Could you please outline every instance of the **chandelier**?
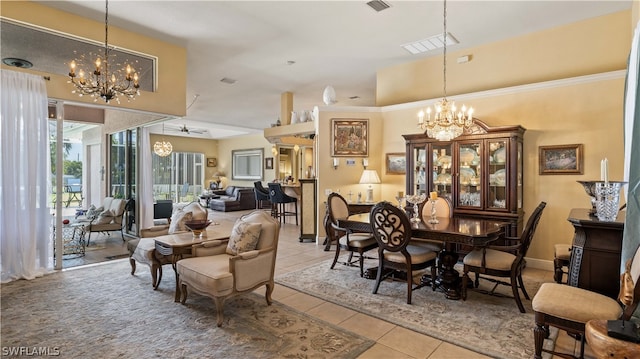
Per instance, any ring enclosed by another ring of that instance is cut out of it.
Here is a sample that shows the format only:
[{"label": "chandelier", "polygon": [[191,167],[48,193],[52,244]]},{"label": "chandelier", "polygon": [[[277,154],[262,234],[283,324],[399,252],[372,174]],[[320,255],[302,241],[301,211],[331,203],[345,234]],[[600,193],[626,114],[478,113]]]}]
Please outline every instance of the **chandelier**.
[{"label": "chandelier", "polygon": [[[443,50],[443,61],[444,95],[442,99],[434,104],[434,110],[430,106],[426,110],[426,121],[425,118],[425,111],[420,111],[418,115],[418,127],[426,131],[427,136],[442,141],[449,141],[461,135],[465,129],[472,125],[473,119],[473,108],[468,109],[463,105],[459,111],[454,102],[446,99],[446,68],[447,64],[446,60],[447,50],[447,23],[446,0],[444,0],[444,24],[443,41],[444,45]],[[434,113],[432,119],[432,111]]]},{"label": "chandelier", "polygon": [[[154,153],[161,157],[165,157],[170,155],[172,152],[172,145],[169,141],[165,141],[164,138],[160,141],[156,141],[154,145]],[[163,124],[163,135],[164,133],[164,122]]]},{"label": "chandelier", "polygon": [[[86,71],[81,68],[82,62],[74,60],[70,62],[69,83],[73,84],[76,89],[71,93],[78,93],[79,96],[88,95],[94,98],[95,103],[100,96],[107,104],[114,98],[120,104],[119,95],[125,96],[127,100],[134,99],[136,95],[140,95],[139,90],[138,75],[132,67],[128,63],[124,69],[112,70],[118,65],[115,61],[115,55],[110,55],[110,50],[108,44],[108,0],[105,7],[105,39],[102,57],[99,54],[94,62],[95,66],[95,70]],[[76,67],[80,68],[76,76]],[[90,72],[92,75],[85,77]],[[111,69],[109,65],[115,65]]]}]

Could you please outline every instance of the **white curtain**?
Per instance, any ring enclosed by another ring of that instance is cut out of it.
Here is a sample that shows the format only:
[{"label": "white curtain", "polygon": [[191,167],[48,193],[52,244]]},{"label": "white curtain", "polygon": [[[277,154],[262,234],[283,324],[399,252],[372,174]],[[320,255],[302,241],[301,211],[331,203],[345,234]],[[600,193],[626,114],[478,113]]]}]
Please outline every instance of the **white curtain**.
[{"label": "white curtain", "polygon": [[139,210],[141,218],[139,224],[141,229],[148,228],[153,225],[153,212],[154,208],[153,187],[152,158],[150,140],[150,135],[149,127],[142,127],[140,135],[140,141],[138,150],[139,154],[139,162],[138,167],[140,171],[141,190],[139,202],[140,203]]},{"label": "white curtain", "polygon": [[32,279],[53,269],[53,254],[51,230],[52,217],[48,208],[50,188],[50,165],[47,97],[45,81],[43,77],[15,71],[1,70],[0,147],[0,254],[1,282],[6,282],[18,279]]}]

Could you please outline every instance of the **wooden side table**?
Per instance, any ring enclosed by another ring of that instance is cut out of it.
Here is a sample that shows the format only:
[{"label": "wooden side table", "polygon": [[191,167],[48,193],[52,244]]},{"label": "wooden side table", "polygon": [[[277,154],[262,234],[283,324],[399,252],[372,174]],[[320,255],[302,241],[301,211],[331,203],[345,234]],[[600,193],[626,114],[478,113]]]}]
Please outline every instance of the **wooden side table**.
[{"label": "wooden side table", "polygon": [[585,331],[586,339],[589,346],[597,358],[615,358],[636,359],[640,359],[640,344],[639,344],[610,337],[607,333],[607,320],[591,320],[586,323]]}]

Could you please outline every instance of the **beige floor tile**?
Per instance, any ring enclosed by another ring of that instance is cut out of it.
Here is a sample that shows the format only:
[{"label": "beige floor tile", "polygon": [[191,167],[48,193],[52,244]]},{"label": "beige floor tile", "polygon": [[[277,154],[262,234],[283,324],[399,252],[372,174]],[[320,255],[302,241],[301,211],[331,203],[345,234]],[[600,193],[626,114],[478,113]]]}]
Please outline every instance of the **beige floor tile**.
[{"label": "beige floor tile", "polygon": [[434,352],[433,354],[428,357],[428,359],[486,359],[490,359],[490,357],[471,351],[461,347],[456,346],[446,342],[442,342]]},{"label": "beige floor tile", "polygon": [[325,302],[320,305],[306,312],[308,314],[325,321],[333,324],[337,324],[349,319],[353,316],[357,314],[357,312],[353,310],[329,302]]},{"label": "beige floor tile", "polygon": [[416,357],[410,356],[401,352],[394,350],[384,345],[376,344],[368,350],[359,356],[358,355],[358,359],[411,359]]},{"label": "beige floor tile", "polygon": [[279,301],[283,304],[289,306],[298,310],[302,312],[305,312],[322,304],[324,301],[320,299],[303,293],[297,292],[296,294],[283,298]]},{"label": "beige floor tile", "polygon": [[426,358],[433,353],[442,342],[442,341],[410,330],[405,328],[396,326],[396,327],[379,339],[377,342],[393,349],[418,358]]},{"label": "beige floor tile", "polygon": [[339,326],[363,336],[376,341],[395,327],[396,325],[359,313],[340,323]]}]

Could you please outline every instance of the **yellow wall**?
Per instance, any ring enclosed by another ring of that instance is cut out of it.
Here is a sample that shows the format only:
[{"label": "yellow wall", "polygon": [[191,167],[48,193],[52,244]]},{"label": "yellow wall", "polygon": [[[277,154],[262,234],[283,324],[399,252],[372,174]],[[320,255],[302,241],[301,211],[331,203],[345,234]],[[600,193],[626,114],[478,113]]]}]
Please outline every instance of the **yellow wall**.
[{"label": "yellow wall", "polygon": [[[216,172],[221,169],[218,148],[218,140],[173,136],[150,134],[150,151],[153,151],[153,144],[157,141],[162,141],[163,139],[171,143],[174,152],[181,152],[204,153],[205,157],[205,177],[203,185],[203,188],[208,188],[209,183]],[[206,159],[212,157],[218,158],[218,167],[206,167]]]},{"label": "yellow wall", "polygon": [[[631,11],[624,11],[551,29],[509,39],[457,52],[454,46],[448,48],[447,61],[447,95],[470,93],[519,85],[625,69],[632,36],[630,25]],[[439,97],[443,95],[443,83],[442,54],[380,70],[377,77],[377,105],[382,106]],[[472,55],[469,63],[457,64],[456,58],[464,55]]]},{"label": "yellow wall", "polygon": [[[113,100],[108,106],[114,108],[124,108],[180,116],[186,115],[186,49],[161,41],[126,31],[109,25],[109,44],[157,57],[157,87],[156,92],[149,92],[141,91],[141,96],[130,102],[123,99],[119,105]],[[100,42],[104,42],[104,23],[94,21],[44,6],[28,1],[2,1],[1,16],[18,21]],[[94,103],[91,97],[81,97],[71,93],[72,85],[67,83],[68,76],[25,70],[7,66],[3,64],[1,68],[17,71],[24,71],[50,77],[47,86],[48,97],[82,103]],[[74,54],[68,54],[71,60]]]},{"label": "yellow wall", "polygon": [[[220,170],[224,171],[227,176],[222,183],[225,187],[230,185],[248,187],[253,187],[253,180],[245,180],[241,181],[232,179],[232,159],[231,155],[233,150],[259,149],[263,149],[263,157],[273,157],[271,150],[272,144],[267,141],[261,133],[255,135],[251,135],[219,140],[218,144],[218,148],[220,156],[218,160],[218,166]],[[270,170],[265,170],[263,162],[263,182],[267,182],[272,181],[275,177],[275,168]],[[278,160],[274,158],[274,161]]]}]

